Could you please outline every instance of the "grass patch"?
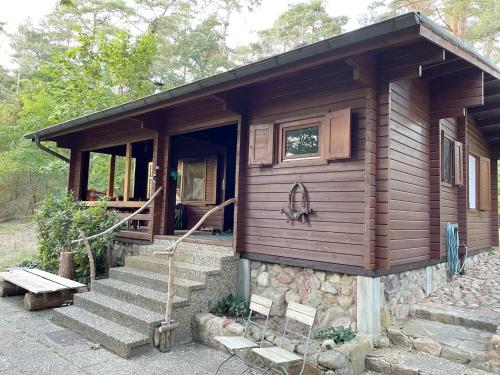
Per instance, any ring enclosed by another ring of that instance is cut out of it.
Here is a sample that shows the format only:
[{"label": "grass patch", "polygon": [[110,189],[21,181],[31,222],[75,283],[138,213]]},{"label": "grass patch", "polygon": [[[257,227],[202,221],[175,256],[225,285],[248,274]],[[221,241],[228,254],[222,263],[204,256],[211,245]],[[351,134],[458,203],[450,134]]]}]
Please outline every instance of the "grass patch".
[{"label": "grass patch", "polygon": [[0,223],[0,270],[2,271],[7,267],[17,266],[22,261],[28,258],[33,257],[37,254],[37,244],[36,239],[35,224],[28,220],[16,220]]}]

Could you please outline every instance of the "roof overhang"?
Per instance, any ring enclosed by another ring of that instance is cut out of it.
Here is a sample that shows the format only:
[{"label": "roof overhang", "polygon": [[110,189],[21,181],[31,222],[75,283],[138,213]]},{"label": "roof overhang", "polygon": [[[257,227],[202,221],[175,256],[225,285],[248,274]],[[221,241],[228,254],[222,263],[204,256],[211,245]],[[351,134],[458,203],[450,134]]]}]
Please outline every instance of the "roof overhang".
[{"label": "roof overhang", "polygon": [[397,17],[355,30],[350,32],[237,68],[181,86],[84,116],[57,124],[26,135],[25,138],[34,140],[36,136],[41,140],[51,140],[62,135],[71,133],[138,115],[155,110],[170,107],[248,85],[277,77],[310,67],[344,58],[358,53],[372,51],[421,39],[427,40],[449,51],[490,75],[497,82],[500,78],[500,74],[497,67],[485,59],[476,51],[471,48],[426,17],[418,13],[409,13]]}]

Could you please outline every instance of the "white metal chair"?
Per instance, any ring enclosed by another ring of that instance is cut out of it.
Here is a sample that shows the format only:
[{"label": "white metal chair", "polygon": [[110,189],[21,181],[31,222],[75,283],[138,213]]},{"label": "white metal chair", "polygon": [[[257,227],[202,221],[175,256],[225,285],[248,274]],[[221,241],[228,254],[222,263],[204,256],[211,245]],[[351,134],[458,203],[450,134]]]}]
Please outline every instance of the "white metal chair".
[{"label": "white metal chair", "polygon": [[[286,314],[286,318],[284,330],[281,340],[281,346],[262,348],[254,348],[251,350],[271,364],[263,370],[263,375],[274,370],[279,370],[284,374],[289,375],[288,367],[292,364],[302,361],[302,366],[299,375],[302,375],[304,371],[309,347],[312,327],[314,323],[317,311],[315,308],[293,302],[289,302]],[[306,343],[303,357],[300,356],[283,348],[282,347],[288,333],[292,333],[296,336],[306,339]],[[289,329],[288,324],[290,319],[301,323],[309,327],[307,336]]]},{"label": "white metal chair", "polygon": [[[240,374],[243,374],[249,370],[256,367],[253,365],[243,356],[242,351],[259,347],[263,344],[265,338],[270,311],[272,306],[272,300],[253,294],[250,299],[249,314],[245,324],[244,332],[243,336],[216,336],[214,339],[223,345],[229,352],[230,356],[223,361],[218,367],[215,373],[217,375],[224,364],[235,357],[248,367]],[[248,339],[249,327],[250,323],[254,327],[256,326],[261,328],[260,342],[258,344]],[[254,312],[256,312],[265,316],[265,321],[263,325],[251,319]]]}]

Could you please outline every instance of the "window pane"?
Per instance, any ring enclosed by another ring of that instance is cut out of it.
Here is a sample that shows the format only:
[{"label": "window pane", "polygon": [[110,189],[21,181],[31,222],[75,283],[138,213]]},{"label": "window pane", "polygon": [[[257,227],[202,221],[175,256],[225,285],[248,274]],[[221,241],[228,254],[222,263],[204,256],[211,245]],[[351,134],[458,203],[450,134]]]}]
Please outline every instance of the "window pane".
[{"label": "window pane", "polygon": [[184,160],[182,174],[183,172],[183,201],[201,201],[205,199],[205,161],[195,162],[185,162]]},{"label": "window pane", "polygon": [[443,181],[451,184],[452,172],[451,174],[452,166],[452,145],[450,140],[445,138],[443,144]]},{"label": "window pane", "polygon": [[476,161],[476,157],[469,155],[469,208],[474,209],[478,208],[477,207],[477,195],[476,188],[477,184]]},{"label": "window pane", "polygon": [[285,156],[301,155],[302,154],[319,153],[319,127],[315,127],[310,127],[291,130],[286,131],[285,136]]}]

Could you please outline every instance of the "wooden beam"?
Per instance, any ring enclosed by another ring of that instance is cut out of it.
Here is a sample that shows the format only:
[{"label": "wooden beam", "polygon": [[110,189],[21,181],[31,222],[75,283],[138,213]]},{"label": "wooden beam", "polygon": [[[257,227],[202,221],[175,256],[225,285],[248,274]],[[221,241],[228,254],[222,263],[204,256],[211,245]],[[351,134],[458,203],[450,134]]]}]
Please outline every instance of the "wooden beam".
[{"label": "wooden beam", "polygon": [[475,67],[469,63],[461,59],[457,58],[457,59],[446,61],[441,63],[435,64],[429,66],[425,66],[423,70],[423,78],[428,79],[432,79],[449,75],[459,73],[464,73],[468,70],[475,70]]},{"label": "wooden beam", "polygon": [[457,107],[459,108],[450,108],[438,110],[431,111],[431,118],[434,119],[441,119],[459,117],[465,117],[467,112],[466,108],[462,107]]},{"label": "wooden beam", "polygon": [[430,86],[431,100],[431,111],[436,112],[459,109],[460,113],[465,108],[481,105],[484,103],[484,88],[483,73],[480,69],[475,69],[464,74],[451,75],[444,78],[439,78],[432,81]]},{"label": "wooden beam", "polygon": [[447,40],[440,35],[436,34],[436,32],[430,29],[423,24],[419,25],[419,32],[421,36],[438,45],[442,47],[461,58],[468,61],[483,71],[489,73],[495,78],[500,79],[500,74],[498,70],[485,63],[484,61],[480,60],[466,49],[451,42]]},{"label": "wooden beam", "polygon": [[397,69],[403,67],[415,65],[424,65],[433,64],[437,63],[444,62],[446,58],[446,53],[444,49],[438,48],[434,48],[430,50],[418,51],[412,54],[411,54],[390,60],[382,62],[382,64],[386,69],[391,70]]},{"label": "wooden beam", "polygon": [[376,84],[376,80],[377,62],[373,55],[369,54],[360,54],[348,58],[344,60],[347,64],[353,68],[352,75],[353,80],[357,81],[361,83],[367,87],[372,87]]},{"label": "wooden beam", "polygon": [[481,130],[487,130],[488,128],[493,127],[500,126],[500,119],[490,119],[486,120],[480,120],[476,121],[476,126]]},{"label": "wooden beam", "polygon": [[114,193],[114,187],[115,173],[116,155],[112,154],[111,156],[110,154],[109,173],[108,183],[107,196],[112,197]]},{"label": "wooden beam", "polygon": [[413,79],[422,77],[422,65],[412,65],[414,66],[409,66],[396,69],[388,71],[383,69],[380,75],[381,81],[384,82],[395,81],[403,79]]},{"label": "wooden beam", "polygon": [[126,147],[126,151],[125,170],[124,187],[123,200],[128,202],[129,198],[130,186],[131,170],[132,148],[132,144],[127,142]]}]

